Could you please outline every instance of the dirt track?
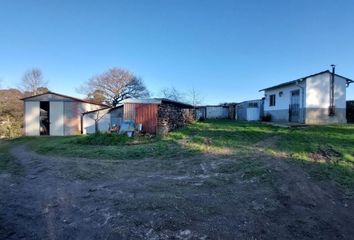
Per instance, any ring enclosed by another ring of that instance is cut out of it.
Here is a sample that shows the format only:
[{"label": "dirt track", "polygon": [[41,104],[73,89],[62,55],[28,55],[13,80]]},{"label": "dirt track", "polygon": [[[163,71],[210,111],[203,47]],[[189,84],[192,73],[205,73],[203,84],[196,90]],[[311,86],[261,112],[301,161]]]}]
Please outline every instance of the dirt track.
[{"label": "dirt track", "polygon": [[[178,160],[142,160],[110,161],[79,159],[67,159],[55,157],[40,156],[27,150],[25,146],[18,146],[11,150],[24,169],[24,174],[19,176],[4,174],[0,175],[0,239],[191,239],[354,239],[354,213],[353,200],[333,183],[313,181],[299,166],[281,158],[276,159],[267,155],[262,149],[263,143],[256,145],[254,151],[241,159],[221,159],[215,156],[201,156],[197,158]],[[249,167],[248,162],[259,161],[262,165]]]}]

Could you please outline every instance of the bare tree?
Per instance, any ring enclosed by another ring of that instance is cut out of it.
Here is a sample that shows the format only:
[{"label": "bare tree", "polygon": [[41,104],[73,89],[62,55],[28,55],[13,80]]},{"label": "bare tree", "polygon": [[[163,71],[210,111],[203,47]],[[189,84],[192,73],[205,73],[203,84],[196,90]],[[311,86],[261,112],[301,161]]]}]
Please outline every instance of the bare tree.
[{"label": "bare tree", "polygon": [[196,106],[201,104],[203,100],[199,92],[194,88],[192,88],[188,93],[188,102],[195,107],[196,107]]},{"label": "bare tree", "polygon": [[184,93],[183,93],[179,91],[174,87],[170,87],[172,88],[165,88],[160,91],[160,93],[161,97],[176,101],[184,101]]},{"label": "bare tree", "polygon": [[44,80],[43,74],[41,70],[37,68],[33,68],[33,69],[26,71],[24,75],[20,84],[20,88],[22,91],[27,93],[27,95],[36,95],[48,91],[47,84],[48,86],[48,82]]},{"label": "bare tree", "polygon": [[100,95],[106,104],[113,106],[115,106],[123,100],[129,98],[149,97],[149,93],[142,80],[127,70],[119,68],[112,68],[107,71],[99,75],[93,77],[86,82],[78,91],[85,94],[89,97],[93,98],[92,97],[95,93]]}]

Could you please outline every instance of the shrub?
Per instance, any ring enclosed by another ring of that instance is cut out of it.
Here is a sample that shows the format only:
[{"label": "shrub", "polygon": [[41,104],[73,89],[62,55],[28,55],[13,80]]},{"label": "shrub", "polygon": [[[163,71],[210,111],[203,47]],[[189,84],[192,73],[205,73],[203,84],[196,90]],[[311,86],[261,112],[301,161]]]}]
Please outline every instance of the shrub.
[{"label": "shrub", "polygon": [[22,131],[21,127],[21,123],[23,123],[19,120],[14,118],[7,115],[7,116],[0,118],[0,137],[11,138],[13,138],[21,136]]}]

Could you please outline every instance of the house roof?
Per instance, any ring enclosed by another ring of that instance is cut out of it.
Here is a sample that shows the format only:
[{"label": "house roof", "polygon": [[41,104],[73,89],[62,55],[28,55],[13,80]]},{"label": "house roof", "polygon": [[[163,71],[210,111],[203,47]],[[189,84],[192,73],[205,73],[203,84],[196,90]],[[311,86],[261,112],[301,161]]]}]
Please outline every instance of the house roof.
[{"label": "house roof", "polygon": [[106,107],[104,108],[108,108],[110,106],[103,104],[99,104],[93,103],[89,101],[73,97],[69,96],[54,92],[50,91],[47,91],[47,92],[39,94],[36,95],[23,98],[21,100],[25,101],[25,100],[40,96],[48,94],[51,94],[66,98],[67,98],[77,101],[91,104]]},{"label": "house roof", "polygon": [[[276,85],[266,88],[260,90],[258,91],[262,91],[274,89],[290,85],[295,84],[295,83],[300,81],[300,82],[308,78],[312,77],[326,73],[332,73],[328,70],[324,71],[310,75],[290,81]],[[337,74],[334,74],[337,76],[346,79],[347,83],[351,83],[354,82],[354,81],[350,79]]]},{"label": "house roof", "polygon": [[238,105],[241,104],[252,102],[258,102],[263,100],[261,99],[254,99],[252,100],[248,100],[238,103]]},{"label": "house roof", "polygon": [[110,107],[105,107],[103,108],[98,109],[85,112],[81,113],[83,115],[96,112],[99,111],[105,110],[109,109],[109,112],[112,110],[108,108]]},{"label": "house roof", "polygon": [[219,105],[205,105],[197,106],[197,108],[201,108],[212,107],[220,107],[227,108],[230,106],[228,105],[223,104]]}]

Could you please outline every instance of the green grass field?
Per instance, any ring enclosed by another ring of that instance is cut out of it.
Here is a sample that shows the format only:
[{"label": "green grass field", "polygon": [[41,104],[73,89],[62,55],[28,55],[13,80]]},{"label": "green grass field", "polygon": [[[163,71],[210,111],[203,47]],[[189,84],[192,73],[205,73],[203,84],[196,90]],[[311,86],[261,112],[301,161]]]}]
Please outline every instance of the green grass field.
[{"label": "green grass field", "polygon": [[[56,137],[25,137],[14,140],[10,144],[21,143],[26,143],[35,151],[42,154],[98,159],[144,159],[148,158],[167,159],[176,159],[192,157],[204,154],[220,157],[247,157],[258,142],[276,141],[265,148],[267,153],[275,157],[282,156],[305,165],[313,175],[320,179],[329,178],[345,184],[354,184],[354,125],[340,125],[310,126],[302,128],[280,128],[260,123],[238,122],[227,120],[210,120],[203,122],[197,122],[186,127],[172,132],[165,136],[149,138],[144,137],[130,138],[103,134],[90,136]],[[0,148],[5,152],[9,142],[1,142]]]}]

